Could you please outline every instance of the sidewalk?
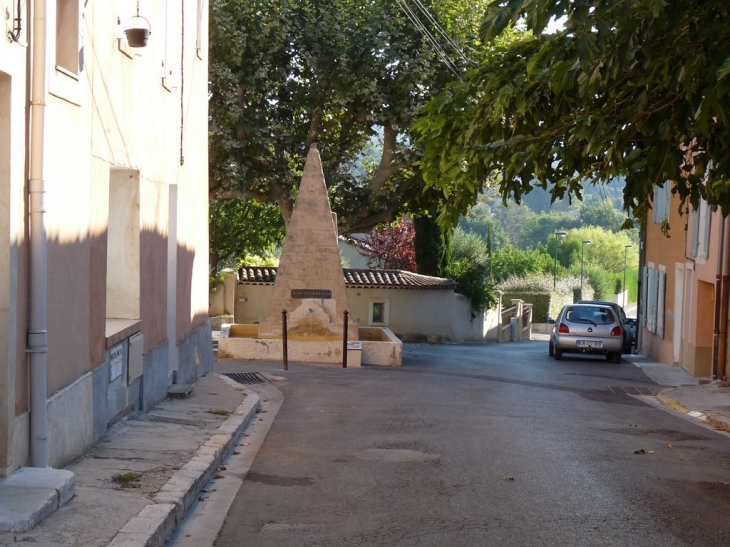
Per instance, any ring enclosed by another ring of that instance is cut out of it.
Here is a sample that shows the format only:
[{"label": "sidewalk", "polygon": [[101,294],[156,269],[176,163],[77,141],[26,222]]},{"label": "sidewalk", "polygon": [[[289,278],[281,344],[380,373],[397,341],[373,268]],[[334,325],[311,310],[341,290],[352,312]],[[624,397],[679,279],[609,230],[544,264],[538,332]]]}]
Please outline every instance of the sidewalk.
[{"label": "sidewalk", "polygon": [[700,384],[699,379],[691,376],[681,367],[657,362],[641,355],[624,355],[624,360],[639,367],[653,380],[663,388],[657,395],[657,399],[662,405],[685,414],[693,418],[713,426],[717,429],[730,432],[730,387],[720,382]]},{"label": "sidewalk", "polygon": [[[210,479],[224,478],[221,462],[232,451],[244,429],[255,419],[262,403],[257,393],[213,372],[195,382],[193,397],[165,400],[148,414],[129,417],[111,428],[106,438],[83,457],[66,468],[75,474],[75,497],[30,531],[17,533],[0,533],[0,545],[17,547],[104,546],[122,547],[163,546]],[[11,499],[0,500],[0,518],[18,516]],[[232,452],[237,454],[257,448],[248,446]]]}]

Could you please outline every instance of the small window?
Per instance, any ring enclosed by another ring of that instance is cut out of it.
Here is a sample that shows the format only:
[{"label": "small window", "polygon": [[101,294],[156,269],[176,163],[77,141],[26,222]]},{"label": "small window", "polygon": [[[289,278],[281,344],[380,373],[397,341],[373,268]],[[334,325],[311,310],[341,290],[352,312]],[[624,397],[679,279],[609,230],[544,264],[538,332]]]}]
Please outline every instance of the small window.
[{"label": "small window", "polygon": [[369,303],[369,325],[376,325],[387,326],[389,323],[389,303],[388,299],[377,299],[379,300],[374,300]]},{"label": "small window", "polygon": [[385,303],[380,302],[376,302],[378,303],[373,303],[373,307],[372,320],[373,323],[380,323],[384,322]]},{"label": "small window", "polygon": [[57,68],[76,76],[79,74],[79,33],[80,29],[79,12],[79,4],[78,0],[57,0],[56,5],[56,57],[55,62]]}]

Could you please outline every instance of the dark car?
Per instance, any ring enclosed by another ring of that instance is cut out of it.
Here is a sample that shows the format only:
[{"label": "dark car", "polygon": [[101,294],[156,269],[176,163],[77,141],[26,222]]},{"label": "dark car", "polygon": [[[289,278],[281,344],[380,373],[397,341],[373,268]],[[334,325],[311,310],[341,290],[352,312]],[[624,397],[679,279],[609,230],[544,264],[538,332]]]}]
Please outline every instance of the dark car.
[{"label": "dark car", "polygon": [[617,303],[602,301],[580,300],[577,304],[596,304],[611,307],[617,315],[621,324],[623,335],[623,343],[622,354],[631,354],[634,339],[635,321],[627,318],[623,308]]}]

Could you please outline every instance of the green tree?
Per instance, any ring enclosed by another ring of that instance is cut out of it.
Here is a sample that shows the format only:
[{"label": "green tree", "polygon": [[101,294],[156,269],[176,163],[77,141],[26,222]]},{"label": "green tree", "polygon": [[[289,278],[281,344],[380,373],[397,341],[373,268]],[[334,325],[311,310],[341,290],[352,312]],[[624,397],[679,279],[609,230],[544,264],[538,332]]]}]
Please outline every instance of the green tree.
[{"label": "green tree", "polygon": [[521,237],[524,226],[535,214],[528,206],[511,201],[506,203],[497,202],[492,204],[492,214],[494,219],[501,227],[507,235],[507,243],[514,246],[518,246],[521,242]]},{"label": "green tree", "polygon": [[[593,243],[585,246],[585,264],[595,265],[608,272],[616,273],[623,272],[624,266],[624,257],[626,253],[626,260],[629,268],[635,268],[638,263],[639,253],[638,245],[633,242],[626,231],[614,233],[598,227],[585,227],[571,230],[561,243],[561,247],[574,249],[571,264],[580,264],[580,248],[582,241],[589,240]],[[632,245],[628,250],[626,245]]]},{"label": "green tree", "polygon": [[[453,222],[473,204],[485,185],[497,185],[504,200],[519,199],[535,185],[550,189],[554,201],[570,195],[581,199],[584,185],[604,183],[625,176],[623,206],[640,220],[651,205],[653,186],[671,180],[673,190],[696,206],[700,197],[730,213],[730,101],[730,53],[725,45],[730,43],[730,4],[725,0],[581,0],[494,0],[482,27],[482,39],[487,41],[504,34],[519,20],[531,31],[513,37],[512,41],[490,51],[482,64],[429,103],[415,129],[425,150],[421,164],[426,182],[441,189],[450,198],[448,216]],[[566,17],[563,29],[551,35],[543,32],[552,17]],[[684,163],[691,156],[693,166]]]},{"label": "green tree", "polygon": [[491,261],[493,280],[502,281],[510,277],[525,277],[533,274],[552,273],[553,267],[553,259],[550,255],[539,249],[531,249],[525,250],[510,246],[495,250]]},{"label": "green tree", "polygon": [[553,234],[557,231],[571,229],[580,225],[580,220],[565,212],[554,212],[549,212],[532,215],[525,220],[518,236],[518,245],[522,248],[532,248],[540,244],[546,245],[550,240],[554,238]]},{"label": "green tree", "polygon": [[[333,208],[338,215],[340,233],[365,232],[396,217],[406,203],[427,199],[419,169],[413,165],[420,152],[406,133],[425,102],[455,77],[441,57],[402,10],[390,0],[355,1],[346,0],[210,0],[210,194],[213,199],[253,198],[277,204],[288,222],[309,145],[318,143]],[[478,19],[473,16],[486,6],[486,0],[466,4],[451,0],[444,2],[420,1],[460,47],[478,45]],[[413,5],[419,19],[436,33],[435,25]],[[453,52],[451,63],[463,66],[466,62]]]},{"label": "green tree", "polygon": [[580,217],[581,221],[584,226],[594,226],[603,228],[612,232],[618,232],[626,219],[626,215],[615,209],[611,199],[604,199],[591,204],[585,203],[580,209]]},{"label": "green tree", "polygon": [[425,275],[436,276],[441,276],[445,275],[444,266],[448,264],[448,256],[449,250],[448,239],[443,230],[439,225],[435,218],[427,215],[415,216],[413,220],[413,225],[415,229],[414,245],[415,251],[415,258],[417,266],[417,273]]},{"label": "green tree", "polygon": [[284,235],[284,225],[281,215],[276,207],[259,203],[253,200],[211,200],[209,204],[209,264],[212,274],[216,272],[221,262],[235,263],[241,262],[251,255],[264,255],[275,246],[282,243]]},{"label": "green tree", "polygon": [[[472,232],[484,239],[491,235],[493,245],[497,247],[501,247],[509,243],[509,238],[507,232],[502,226],[498,219],[492,217],[492,213],[487,205],[479,203],[468,210],[466,214],[459,219],[459,226],[466,232]],[[496,205],[501,208],[501,204]]]},{"label": "green tree", "polygon": [[456,228],[452,236],[452,255],[446,271],[447,276],[457,282],[456,292],[465,295],[470,299],[473,310],[477,311],[496,304],[496,296],[494,292],[494,287],[489,277],[488,265],[489,259],[487,251],[486,242],[476,234],[463,232],[460,228]]}]

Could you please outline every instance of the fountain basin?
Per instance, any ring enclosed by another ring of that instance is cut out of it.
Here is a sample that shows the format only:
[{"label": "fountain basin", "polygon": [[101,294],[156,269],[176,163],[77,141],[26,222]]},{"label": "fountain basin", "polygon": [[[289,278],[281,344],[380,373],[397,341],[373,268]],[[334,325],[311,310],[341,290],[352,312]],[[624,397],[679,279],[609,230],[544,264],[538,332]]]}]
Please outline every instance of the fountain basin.
[{"label": "fountain basin", "polygon": [[[283,342],[281,338],[258,338],[258,324],[224,324],[221,329],[218,350],[218,358],[234,359],[278,361],[283,361]],[[402,366],[402,343],[389,328],[381,327],[363,327],[358,329],[359,340],[351,340],[348,349],[348,367],[356,367],[362,364],[385,366]],[[341,365],[343,344],[341,339],[291,339],[287,341],[289,361]]]}]

